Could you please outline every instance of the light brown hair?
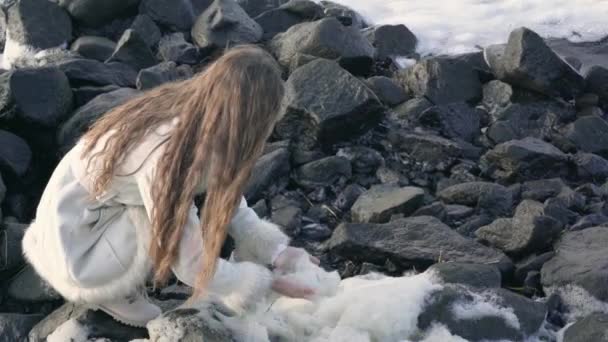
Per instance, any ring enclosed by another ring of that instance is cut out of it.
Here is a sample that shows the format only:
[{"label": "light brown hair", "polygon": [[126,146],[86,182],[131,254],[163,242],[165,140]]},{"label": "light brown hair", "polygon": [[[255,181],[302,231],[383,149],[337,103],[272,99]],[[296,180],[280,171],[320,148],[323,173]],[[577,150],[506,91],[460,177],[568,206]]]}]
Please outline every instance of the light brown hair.
[{"label": "light brown hair", "polygon": [[152,193],[154,204],[152,219],[152,241],[150,250],[156,282],[164,283],[171,273],[171,267],[176,259],[183,230],[197,189],[202,182],[206,182],[206,199],[200,215],[203,238],[203,265],[198,278],[193,297],[201,296],[214,275],[221,248],[226,238],[228,226],[237,207],[255,162],[262,152],[265,143],[279,116],[280,104],[284,91],[278,64],[266,51],[253,46],[242,46],[231,49],[199,74],[189,80],[167,84],[152,90],[105,114],[86,134],[84,156],[91,154],[102,137],[109,131],[114,130],[100,152],[91,155],[90,160],[97,157],[102,169],[95,181],[94,195],[102,194],[110,185],[118,167],[132,147],[142,140],[148,132],[159,125],[177,117],[179,121],[166,144],[164,154],[157,166]]}]

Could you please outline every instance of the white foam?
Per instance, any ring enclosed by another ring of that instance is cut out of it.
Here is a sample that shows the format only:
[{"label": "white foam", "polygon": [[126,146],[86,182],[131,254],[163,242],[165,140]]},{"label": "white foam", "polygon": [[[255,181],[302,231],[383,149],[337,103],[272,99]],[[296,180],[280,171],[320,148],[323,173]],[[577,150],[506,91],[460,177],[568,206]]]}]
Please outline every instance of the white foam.
[{"label": "white foam", "polygon": [[88,329],[72,318],[61,325],[52,333],[47,337],[47,342],[63,342],[67,341],[76,342],[88,342]]},{"label": "white foam", "polygon": [[508,325],[517,330],[520,330],[520,323],[512,308],[504,307],[498,303],[498,299],[494,294],[487,292],[481,294],[471,293],[470,294],[473,298],[473,302],[458,302],[453,305],[452,311],[456,319],[463,320],[472,320],[490,316],[502,318]]},{"label": "white foam", "polygon": [[570,284],[569,285],[557,287],[546,287],[545,291],[547,295],[558,294],[569,311],[566,316],[567,322],[572,322],[585,317],[594,312],[608,312],[608,303],[599,300],[582,287]]},{"label": "white foam", "polygon": [[419,39],[418,51],[423,54],[455,54],[476,51],[481,47],[506,42],[509,34],[513,29],[523,26],[530,28],[546,38],[566,38],[572,41],[596,41],[608,35],[608,27],[605,16],[608,11],[608,1],[602,0],[461,0],[454,1],[436,0],[332,0],[338,3],[351,7],[361,13],[366,19],[374,24],[405,24]]},{"label": "white foam", "polygon": [[452,335],[450,331],[442,324],[434,324],[429,330],[429,332],[425,335],[424,339],[419,342],[439,342],[437,341],[446,342],[469,342],[457,335]]}]

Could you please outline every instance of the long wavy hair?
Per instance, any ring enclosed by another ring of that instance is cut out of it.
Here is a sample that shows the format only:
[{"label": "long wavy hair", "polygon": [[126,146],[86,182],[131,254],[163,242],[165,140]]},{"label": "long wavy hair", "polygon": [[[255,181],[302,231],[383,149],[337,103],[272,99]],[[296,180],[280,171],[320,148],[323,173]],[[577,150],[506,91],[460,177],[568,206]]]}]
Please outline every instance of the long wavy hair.
[{"label": "long wavy hair", "polygon": [[[270,54],[255,46],[241,46],[230,50],[192,79],[160,86],[110,111],[97,121],[83,137],[85,145],[83,156],[89,156],[89,162],[97,157],[95,164],[102,166],[95,179],[93,195],[100,195],[110,186],[116,171],[127,155],[152,129],[174,118],[180,118],[166,143],[164,153],[157,166],[152,191],[154,203],[151,221],[153,234],[150,252],[154,267],[154,278],[157,283],[165,283],[171,274],[171,268],[178,254],[180,241],[194,197],[201,184],[206,184],[205,202],[200,215],[203,240],[203,262],[194,291],[193,299],[202,296],[215,272],[222,245],[226,239],[228,226],[243,193],[255,162],[262,152],[265,143],[279,117],[280,103],[284,93],[284,87],[279,66]],[[96,146],[109,131],[113,131],[102,148]]]}]

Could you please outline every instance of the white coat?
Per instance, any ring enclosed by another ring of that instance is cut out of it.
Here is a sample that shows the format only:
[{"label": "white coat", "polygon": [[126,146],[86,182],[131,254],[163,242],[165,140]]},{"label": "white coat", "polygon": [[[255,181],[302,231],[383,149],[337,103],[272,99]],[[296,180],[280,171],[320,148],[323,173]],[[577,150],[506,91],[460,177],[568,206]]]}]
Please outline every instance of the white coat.
[{"label": "white coat", "polygon": [[[131,294],[139,286],[144,284],[151,269],[148,253],[151,233],[150,215],[153,207],[151,192],[156,167],[172,128],[178,122],[174,120],[160,126],[147,135],[143,142],[129,153],[119,168],[109,188],[102,196],[94,198],[89,194],[94,179],[86,170],[88,161],[80,158],[83,145],[80,141],[61,161],[51,177],[38,206],[35,219],[27,229],[23,242],[24,255],[35,269],[49,284],[68,300],[75,302],[101,303]],[[210,286],[210,292],[237,306],[269,289],[272,280],[270,270],[260,265],[269,265],[280,251],[289,243],[288,237],[273,224],[259,218],[243,199],[231,223],[229,233],[234,238],[236,246],[234,257],[240,262],[219,261],[217,272]],[[193,205],[185,228],[178,255],[172,269],[177,278],[188,285],[193,286],[200,268],[202,249],[202,240],[196,207]],[[98,145],[103,146],[103,138]]]}]

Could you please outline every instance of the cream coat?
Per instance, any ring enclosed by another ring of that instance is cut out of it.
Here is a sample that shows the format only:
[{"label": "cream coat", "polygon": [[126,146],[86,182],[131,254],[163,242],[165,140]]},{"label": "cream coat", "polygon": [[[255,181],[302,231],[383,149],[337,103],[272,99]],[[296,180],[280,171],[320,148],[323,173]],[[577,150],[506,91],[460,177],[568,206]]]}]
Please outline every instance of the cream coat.
[{"label": "cream coat", "polygon": [[[63,158],[55,170],[45,190],[38,207],[35,220],[27,229],[23,242],[23,249],[27,259],[44,279],[68,300],[76,302],[101,303],[130,294],[145,282],[151,268],[147,252],[151,233],[150,215],[153,204],[151,193],[155,169],[175,120],[158,128],[147,136],[141,144],[130,152],[118,171],[108,191],[101,197],[93,198],[89,195],[93,178],[86,170],[87,161],[80,158],[83,146],[81,141]],[[273,259],[290,241],[275,225],[259,218],[243,199],[232,221],[229,233],[235,240],[236,248],[233,259],[240,262],[220,260],[215,278],[210,287],[211,292],[222,297],[234,306],[246,305],[247,301],[269,289],[271,282],[271,272],[261,265],[270,265]],[[173,267],[174,274],[183,282],[192,286],[200,269],[202,250],[202,241],[196,209],[193,205],[181,243],[178,257]]]}]

